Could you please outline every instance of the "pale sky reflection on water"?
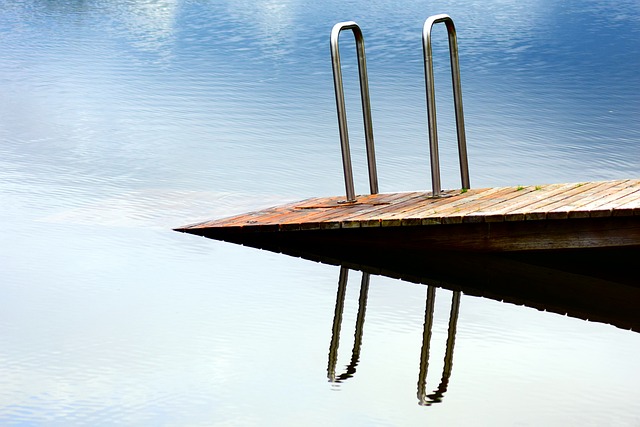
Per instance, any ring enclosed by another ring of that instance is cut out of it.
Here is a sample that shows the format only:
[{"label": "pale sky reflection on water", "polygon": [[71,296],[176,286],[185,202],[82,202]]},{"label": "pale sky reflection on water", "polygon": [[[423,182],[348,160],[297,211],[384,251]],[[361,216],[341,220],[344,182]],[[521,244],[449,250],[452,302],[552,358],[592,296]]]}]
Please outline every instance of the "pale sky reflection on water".
[{"label": "pale sky reflection on water", "polygon": [[[472,183],[474,187],[637,177],[640,166],[640,76],[640,9],[636,1],[588,1],[576,6],[559,1],[495,2],[358,2],[151,0],[7,1],[0,5],[0,371],[0,424],[17,425],[508,425],[637,425],[640,421],[638,371],[639,334],[612,326],[466,294],[462,294],[451,377],[442,403],[419,407],[416,395],[428,287],[376,275],[371,277],[360,357],[354,376],[337,385],[326,382],[339,267],[172,232],[172,227],[313,196],[342,194],[343,188],[328,47],[330,28],[338,21],[355,19],[365,31],[381,191],[430,189],[420,37],[421,25],[429,14],[449,12],[458,29]],[[458,186],[444,37],[435,44],[443,185]],[[345,36],[342,41],[357,190],[367,191],[352,42]],[[426,389],[434,390],[442,374],[452,291],[437,289]],[[359,271],[352,271],[346,293],[337,369],[342,372],[350,360],[357,314]]]}]

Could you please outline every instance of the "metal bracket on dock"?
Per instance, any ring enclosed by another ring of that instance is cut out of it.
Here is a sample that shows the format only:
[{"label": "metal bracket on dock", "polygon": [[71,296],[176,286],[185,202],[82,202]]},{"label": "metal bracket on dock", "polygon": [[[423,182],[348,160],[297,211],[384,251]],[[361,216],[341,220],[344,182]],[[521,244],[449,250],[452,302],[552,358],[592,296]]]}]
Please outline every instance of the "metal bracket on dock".
[{"label": "metal bracket on dock", "polygon": [[440,172],[438,146],[434,79],[431,42],[431,31],[434,24],[444,22],[447,27],[449,46],[453,91],[455,111],[462,189],[470,189],[463,108],[456,31],[453,21],[446,13],[429,17],[425,22],[423,28],[423,47],[426,87],[427,113],[429,132],[433,196],[439,196],[441,192]]},{"label": "metal bracket on dock", "polygon": [[343,167],[345,182],[347,202],[352,202],[356,201],[350,152],[344,92],[339,50],[339,35],[342,30],[352,30],[355,36],[357,53],[363,118],[364,124],[370,188],[371,194],[378,194],[378,187],[373,132],[367,74],[364,41],[361,29],[354,21],[348,21],[335,24],[331,32],[331,52],[335,93],[342,153]]}]

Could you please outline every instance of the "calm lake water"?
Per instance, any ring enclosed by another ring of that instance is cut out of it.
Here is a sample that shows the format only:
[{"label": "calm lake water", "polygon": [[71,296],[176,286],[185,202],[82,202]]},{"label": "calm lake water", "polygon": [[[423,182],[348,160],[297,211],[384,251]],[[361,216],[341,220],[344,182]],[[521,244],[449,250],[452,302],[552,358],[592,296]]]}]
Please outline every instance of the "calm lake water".
[{"label": "calm lake water", "polygon": [[[329,51],[329,32],[336,22],[355,19],[363,30],[366,42],[381,191],[431,189],[420,37],[423,21],[432,14],[449,13],[457,25],[472,187],[637,178],[640,170],[640,8],[637,0],[550,1],[381,1],[211,0],[3,0],[0,9],[0,425],[66,425],[287,426],[310,425],[475,425],[640,426],[640,335],[619,325],[590,321],[486,297],[372,275],[366,295],[366,323],[359,307],[361,272],[350,272],[340,319],[339,267],[177,233],[173,227],[311,196],[344,193]],[[434,29],[443,187],[459,187],[444,27]],[[357,191],[367,192],[352,36],[344,34],[342,47]],[[459,296],[453,363],[445,362],[452,297]],[[431,398],[445,371],[450,373],[444,394]],[[425,327],[435,297],[431,328]]]}]

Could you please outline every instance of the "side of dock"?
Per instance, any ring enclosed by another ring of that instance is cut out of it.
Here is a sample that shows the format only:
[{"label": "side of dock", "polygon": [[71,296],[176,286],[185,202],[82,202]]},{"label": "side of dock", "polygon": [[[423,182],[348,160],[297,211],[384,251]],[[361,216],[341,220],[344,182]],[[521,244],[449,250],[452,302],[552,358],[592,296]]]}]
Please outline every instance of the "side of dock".
[{"label": "side of dock", "polygon": [[640,247],[640,179],[610,181],[444,191],[437,198],[428,192],[386,193],[360,196],[353,202],[344,202],[343,197],[315,198],[259,211],[182,227],[178,231],[239,243],[267,239],[276,239],[284,243],[288,241],[329,244],[348,244],[403,248],[484,251],[552,250],[599,247]]}]

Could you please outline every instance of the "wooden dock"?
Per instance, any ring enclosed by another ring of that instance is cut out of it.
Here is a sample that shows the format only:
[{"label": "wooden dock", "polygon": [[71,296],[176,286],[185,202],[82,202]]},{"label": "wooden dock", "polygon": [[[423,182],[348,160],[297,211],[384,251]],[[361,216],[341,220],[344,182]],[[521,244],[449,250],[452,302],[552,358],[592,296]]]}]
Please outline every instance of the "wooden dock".
[{"label": "wooden dock", "polygon": [[430,192],[401,192],[358,196],[356,202],[344,203],[344,196],[309,199],[263,210],[182,227],[176,230],[220,240],[252,245],[266,241],[345,246],[409,250],[490,251],[557,250],[565,249],[626,247],[640,249],[640,179],[526,186],[443,191],[440,197],[432,197]]}]

